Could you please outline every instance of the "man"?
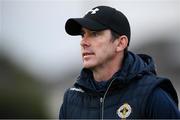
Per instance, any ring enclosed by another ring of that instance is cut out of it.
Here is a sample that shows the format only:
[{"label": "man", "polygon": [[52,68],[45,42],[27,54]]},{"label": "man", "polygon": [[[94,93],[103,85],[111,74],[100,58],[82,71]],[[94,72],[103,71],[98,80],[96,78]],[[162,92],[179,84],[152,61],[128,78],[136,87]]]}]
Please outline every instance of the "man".
[{"label": "man", "polygon": [[108,119],[131,118],[180,118],[180,113],[178,109],[178,99],[176,91],[169,80],[165,78],[161,78],[156,75],[155,68],[152,58],[150,56],[141,54],[137,55],[127,50],[130,40],[130,26],[126,17],[119,11],[113,8],[106,6],[98,6],[89,11],[83,18],[72,18],[67,21],[65,27],[67,33],[71,35],[81,35],[82,39],[80,44],[81,48],[83,63],[83,68],[73,87],[68,89],[65,93],[63,103],[61,107],[59,115],[60,119],[73,119],[78,118],[89,119]]}]

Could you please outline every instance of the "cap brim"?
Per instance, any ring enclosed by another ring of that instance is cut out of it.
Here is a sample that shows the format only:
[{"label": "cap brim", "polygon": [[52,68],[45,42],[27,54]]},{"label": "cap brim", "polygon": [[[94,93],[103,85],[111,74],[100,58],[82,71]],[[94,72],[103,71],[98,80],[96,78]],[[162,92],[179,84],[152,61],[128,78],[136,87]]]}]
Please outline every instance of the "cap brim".
[{"label": "cap brim", "polygon": [[98,31],[106,29],[108,27],[106,27],[99,23],[93,20],[86,18],[70,18],[72,19],[68,19],[65,25],[65,29],[68,34],[71,35],[80,35],[81,33],[82,26],[83,27],[89,29],[89,30]]}]

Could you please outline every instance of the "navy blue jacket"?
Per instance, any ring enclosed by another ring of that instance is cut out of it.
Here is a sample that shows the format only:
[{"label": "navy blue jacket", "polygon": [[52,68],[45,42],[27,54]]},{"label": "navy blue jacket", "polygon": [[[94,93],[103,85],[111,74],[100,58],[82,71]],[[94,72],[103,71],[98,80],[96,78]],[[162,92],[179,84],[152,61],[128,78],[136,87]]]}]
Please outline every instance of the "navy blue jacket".
[{"label": "navy blue jacket", "polygon": [[169,79],[161,78],[156,75],[155,68],[152,58],[146,55],[141,54],[137,55],[131,52],[128,52],[123,62],[123,67],[116,73],[113,76],[108,82],[105,87],[98,89],[94,81],[92,72],[87,69],[83,69],[75,84],[65,92],[64,97],[63,103],[60,110],[59,119],[72,119],[79,118],[77,119],[84,118],[99,119],[101,118],[107,119],[131,118],[176,118],[180,118],[180,113],[178,109],[178,99],[177,94]]}]

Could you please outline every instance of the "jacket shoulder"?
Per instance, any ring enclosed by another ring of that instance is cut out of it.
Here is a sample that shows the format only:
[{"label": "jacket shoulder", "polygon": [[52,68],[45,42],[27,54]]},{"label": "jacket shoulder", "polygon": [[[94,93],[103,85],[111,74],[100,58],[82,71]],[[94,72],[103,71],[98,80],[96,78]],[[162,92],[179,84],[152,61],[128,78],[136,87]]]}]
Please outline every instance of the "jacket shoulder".
[{"label": "jacket shoulder", "polygon": [[60,109],[59,118],[62,119],[66,119],[70,117],[71,116],[70,113],[71,113],[70,111],[74,109],[76,107],[77,103],[78,102],[80,97],[79,97],[81,93],[85,92],[81,89],[74,86],[72,87],[67,89],[64,94],[63,102]]},{"label": "jacket shoulder", "polygon": [[129,98],[129,102],[130,100],[133,104],[134,102],[134,107],[137,108],[137,113],[141,115],[142,118],[145,117],[144,114],[145,116],[144,112],[146,108],[148,99],[149,99],[154,91],[159,88],[161,89],[170,96],[170,97],[178,106],[178,99],[177,94],[170,80],[166,78],[158,77],[154,75],[143,75],[143,76],[136,78],[133,79],[137,79],[127,88],[129,89],[127,93],[126,93]]},{"label": "jacket shoulder", "polygon": [[[156,88],[160,88],[167,93],[176,104],[178,107],[178,99],[176,91],[171,81],[167,78],[157,76],[151,75],[153,76],[147,76],[143,79],[139,81],[140,87],[141,85],[145,86],[142,88],[147,90],[145,91],[148,92],[149,96]],[[148,95],[147,97],[149,97]]]}]

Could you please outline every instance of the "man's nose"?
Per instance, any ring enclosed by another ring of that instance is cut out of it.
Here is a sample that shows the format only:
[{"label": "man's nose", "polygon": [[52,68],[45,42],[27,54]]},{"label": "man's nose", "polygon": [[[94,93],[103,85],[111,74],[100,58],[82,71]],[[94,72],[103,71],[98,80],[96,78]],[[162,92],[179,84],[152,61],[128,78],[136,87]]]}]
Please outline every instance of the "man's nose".
[{"label": "man's nose", "polygon": [[83,48],[91,46],[90,45],[90,43],[87,37],[82,37],[82,39],[80,43],[80,44]]}]

